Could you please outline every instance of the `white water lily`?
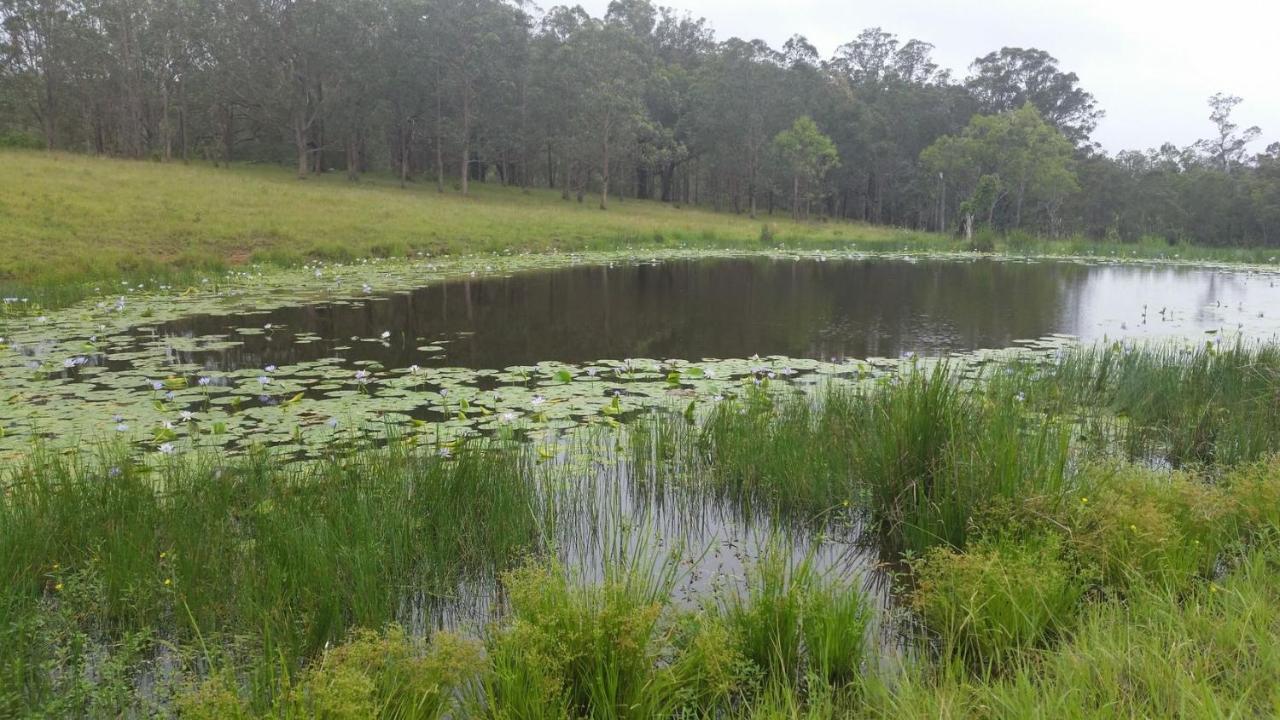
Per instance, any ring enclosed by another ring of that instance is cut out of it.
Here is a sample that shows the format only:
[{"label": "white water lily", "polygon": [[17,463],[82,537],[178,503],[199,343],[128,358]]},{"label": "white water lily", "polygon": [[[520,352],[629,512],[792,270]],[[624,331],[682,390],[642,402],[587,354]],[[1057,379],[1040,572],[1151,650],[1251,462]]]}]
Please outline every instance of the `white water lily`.
[{"label": "white water lily", "polygon": [[172,454],[175,449],[172,443],[167,442],[162,444],[158,447],[158,451],[162,454]]},{"label": "white water lily", "polygon": [[545,403],[545,398],[540,395],[535,395],[530,399],[530,404],[536,407],[541,405]]},{"label": "white water lily", "polygon": [[389,339],[391,336],[391,332],[387,330],[385,330],[382,332],[380,337],[384,340]]}]

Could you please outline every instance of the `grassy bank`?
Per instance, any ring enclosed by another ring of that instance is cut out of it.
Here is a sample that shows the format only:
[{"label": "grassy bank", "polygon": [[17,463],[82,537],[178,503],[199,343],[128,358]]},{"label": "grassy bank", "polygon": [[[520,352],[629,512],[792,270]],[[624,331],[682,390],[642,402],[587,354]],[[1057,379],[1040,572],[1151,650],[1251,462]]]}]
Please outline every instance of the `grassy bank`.
[{"label": "grassy bank", "polygon": [[[390,178],[369,175],[354,184],[339,172],[300,181],[284,167],[247,165],[222,170],[213,166],[146,163],[64,154],[0,150],[0,297],[25,297],[46,306],[63,305],[93,295],[109,294],[118,281],[198,285],[199,278],[255,262],[294,267],[310,260],[345,261],[370,257],[403,257],[418,253],[449,254],[662,248],[856,248],[861,251],[959,252],[967,244],[945,236],[846,222],[797,223],[777,214],[752,220],[744,215],[644,201],[618,201],[602,212],[594,204],[560,200],[559,193],[475,183],[465,199],[451,188],[439,194],[432,183],[411,183],[406,189]],[[1273,250],[1171,246],[1161,241],[1121,244],[1011,236],[981,239],[999,254],[1254,263],[1275,263]]]},{"label": "grassy bank", "polygon": [[[42,456],[6,471],[0,505],[0,710],[2,714],[95,717],[174,712],[191,717],[1088,717],[1120,710],[1124,716],[1248,717],[1272,710],[1280,633],[1273,601],[1279,593],[1280,459],[1274,398],[1280,390],[1280,353],[1272,345],[1183,350],[1113,347],[1075,351],[1045,362],[1004,362],[975,375],[946,367],[911,370],[868,386],[798,393],[769,382],[702,418],[666,413],[558,450],[497,439],[448,451],[396,445],[358,449],[316,463],[281,467],[260,455],[224,462],[193,455],[148,469],[120,453]],[[676,600],[703,548],[679,548],[659,523],[656,541],[635,530],[661,498],[665,511],[702,517],[719,508],[814,536],[860,526],[895,585],[891,613],[877,613],[858,576],[825,572],[788,532],[743,552],[742,576],[689,602]],[[453,632],[433,631],[432,608],[450,608],[461,587],[476,583],[494,590],[495,612]],[[617,496],[616,517],[592,523],[589,486]],[[554,551],[566,539],[600,548],[590,564]],[[913,649],[898,671],[890,649],[901,642]]]},{"label": "grassy bank", "polygon": [[711,248],[757,246],[789,242],[812,247],[846,247],[853,243],[926,248],[951,246],[938,238],[858,224],[839,223],[801,224],[777,215],[760,219],[651,202],[619,201],[603,212],[590,202],[562,201],[558,193],[542,190],[529,192],[477,182],[467,198],[450,189],[439,194],[432,183],[414,183],[403,189],[390,179],[371,176],[352,184],[340,172],[299,181],[285,168],[266,166],[163,165],[62,154],[0,151],[0,283],[5,295],[50,293],[53,287],[127,279],[184,279],[184,273],[212,272],[255,261],[292,265],[312,259],[345,261],[363,257],[397,257],[419,252],[453,254],[689,245]]}]

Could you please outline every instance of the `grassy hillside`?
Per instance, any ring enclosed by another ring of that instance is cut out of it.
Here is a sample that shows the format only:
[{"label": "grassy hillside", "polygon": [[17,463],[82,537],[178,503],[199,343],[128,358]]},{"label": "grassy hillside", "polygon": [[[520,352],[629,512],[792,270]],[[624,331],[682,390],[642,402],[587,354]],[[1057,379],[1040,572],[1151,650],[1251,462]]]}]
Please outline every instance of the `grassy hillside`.
[{"label": "grassy hillside", "polygon": [[393,256],[419,251],[458,253],[516,250],[608,248],[627,244],[758,245],[766,222],[771,228],[774,242],[842,246],[852,243],[950,245],[942,239],[860,224],[838,223],[798,224],[779,216],[760,219],[634,200],[615,203],[602,212],[591,198],[583,203],[561,201],[558,193],[473,184],[473,196],[436,192],[433,182],[402,187],[388,179],[373,177],[352,184],[340,172],[300,182],[285,168],[248,165],[225,170],[205,165],[156,164],[62,154],[0,151],[0,289],[13,291],[175,271],[218,269],[256,260],[290,264],[311,258],[346,259],[370,255]]}]

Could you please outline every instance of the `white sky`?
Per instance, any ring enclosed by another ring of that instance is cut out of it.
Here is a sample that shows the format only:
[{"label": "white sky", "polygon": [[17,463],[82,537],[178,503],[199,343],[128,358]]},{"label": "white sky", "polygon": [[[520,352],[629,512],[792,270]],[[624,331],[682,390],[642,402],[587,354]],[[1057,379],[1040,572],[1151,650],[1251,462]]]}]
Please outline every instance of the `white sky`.
[{"label": "white sky", "polygon": [[[1082,88],[1094,94],[1105,114],[1093,136],[1108,152],[1155,147],[1167,140],[1183,147],[1211,133],[1206,99],[1219,90],[1244,98],[1233,117],[1239,126],[1259,125],[1264,132],[1254,151],[1280,138],[1280,0],[878,0],[654,0],[658,3],[707,18],[720,40],[730,37],[761,38],[778,48],[791,34],[804,34],[824,57],[868,27],[879,26],[903,40],[915,38],[935,44],[934,60],[963,79],[972,60],[1002,46],[1038,47],[1057,57],[1061,69],[1078,73]],[[579,0],[592,15],[603,15],[609,0]],[[544,8],[557,1],[543,0]]]}]

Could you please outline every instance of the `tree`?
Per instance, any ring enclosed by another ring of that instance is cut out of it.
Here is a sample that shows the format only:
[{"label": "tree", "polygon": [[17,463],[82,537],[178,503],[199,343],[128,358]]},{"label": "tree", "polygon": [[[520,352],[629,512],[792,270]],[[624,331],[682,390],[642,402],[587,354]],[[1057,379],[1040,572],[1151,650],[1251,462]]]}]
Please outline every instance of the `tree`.
[{"label": "tree", "polygon": [[1018,110],[997,115],[975,116],[959,136],[943,136],[921,154],[921,162],[933,171],[942,173],[950,185],[959,189],[959,194],[972,200],[980,194],[982,202],[976,206],[987,209],[989,223],[994,223],[997,204],[1012,194],[1009,223],[1013,228],[1021,227],[1024,205],[1029,198],[1038,199],[1045,214],[1046,224],[1051,231],[1056,229],[1058,209],[1066,196],[1078,187],[1072,167],[1073,146],[1057,129],[1045,122],[1036,108],[1029,103]]},{"label": "tree", "polygon": [[997,114],[1018,109],[1027,103],[1034,105],[1045,119],[1077,145],[1086,143],[1104,112],[1097,108],[1095,98],[1078,86],[1079,78],[1075,73],[1065,73],[1059,70],[1056,58],[1042,50],[1031,48],[1005,47],[973,61],[966,86],[978,100],[982,113]]},{"label": "tree", "polygon": [[795,219],[801,217],[801,187],[806,191],[804,213],[807,217],[809,202],[828,171],[839,165],[839,156],[835,145],[828,136],[822,133],[814,121],[809,116],[801,116],[787,129],[778,134],[773,141],[774,148],[789,170],[793,178],[792,214]]},{"label": "tree", "polygon": [[1241,163],[1249,144],[1260,136],[1261,130],[1255,125],[1237,134],[1238,126],[1230,120],[1232,112],[1242,101],[1240,97],[1217,93],[1209,98],[1208,103],[1211,109],[1210,119],[1216,127],[1217,133],[1215,137],[1199,141],[1196,146],[1201,148],[1224,173],[1231,173],[1233,167]]}]

